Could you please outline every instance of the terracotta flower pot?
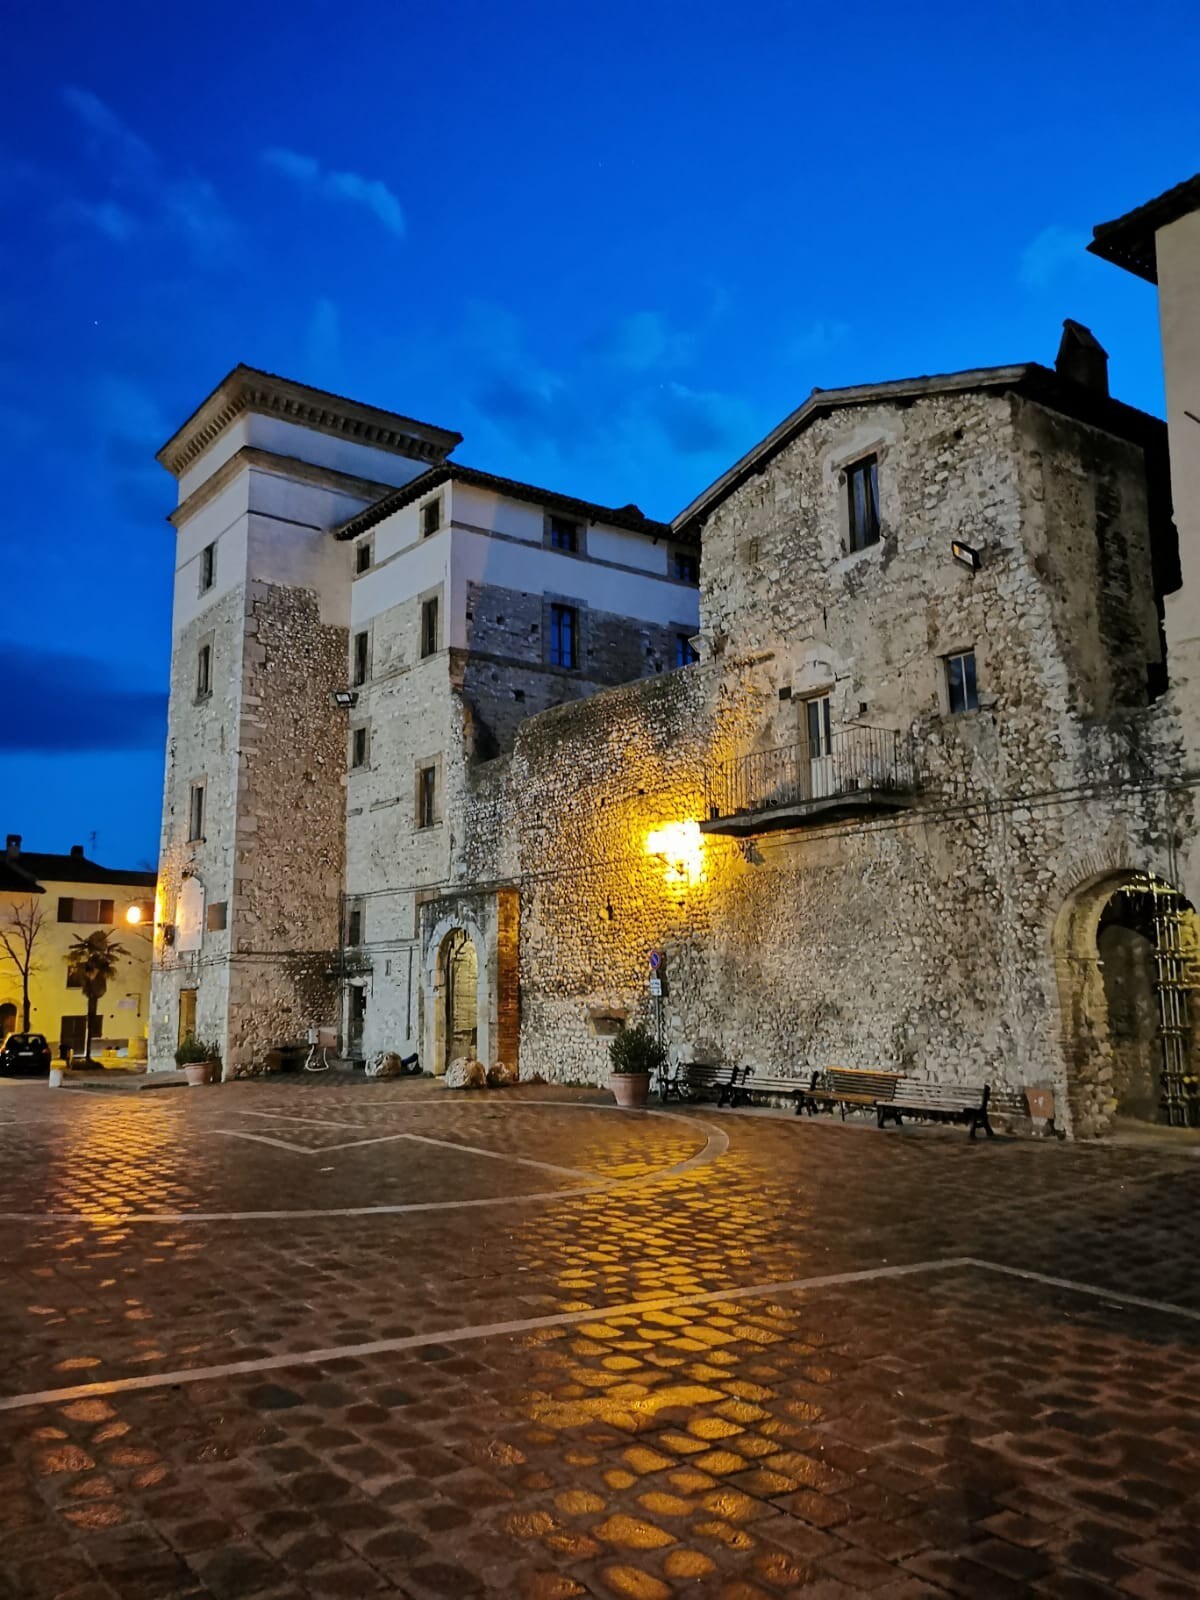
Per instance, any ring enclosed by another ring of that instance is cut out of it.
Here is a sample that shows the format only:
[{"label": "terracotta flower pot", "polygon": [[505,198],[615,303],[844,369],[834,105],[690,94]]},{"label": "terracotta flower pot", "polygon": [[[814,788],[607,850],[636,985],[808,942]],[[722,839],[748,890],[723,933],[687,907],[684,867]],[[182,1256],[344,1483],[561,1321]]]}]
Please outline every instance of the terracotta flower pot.
[{"label": "terracotta flower pot", "polygon": [[205,1086],[214,1080],[216,1063],[211,1061],[203,1062],[189,1062],[184,1065],[184,1070],[188,1086]]},{"label": "terracotta flower pot", "polygon": [[614,1073],[610,1074],[609,1085],[620,1108],[640,1108],[647,1104],[650,1081],[650,1073]]}]

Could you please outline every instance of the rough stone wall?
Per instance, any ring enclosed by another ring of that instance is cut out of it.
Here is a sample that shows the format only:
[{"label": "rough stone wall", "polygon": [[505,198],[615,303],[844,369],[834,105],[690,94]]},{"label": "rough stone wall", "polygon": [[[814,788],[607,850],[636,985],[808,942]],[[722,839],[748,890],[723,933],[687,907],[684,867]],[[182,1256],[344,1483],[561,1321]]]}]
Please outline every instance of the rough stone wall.
[{"label": "rough stone wall", "polygon": [[[598,1009],[647,1012],[647,953],[666,950],[665,1025],[672,1039],[771,1071],[892,1064],[929,1078],[1057,1087],[1061,1120],[1083,1134],[1104,1127],[1112,1099],[1108,1045],[1088,1037],[1088,1008],[1064,1002],[1081,959],[1098,971],[1097,953],[1064,943],[1063,908],[1082,888],[1139,868],[1177,882],[1191,808],[1168,784],[1180,758],[1170,708],[1146,705],[1147,670],[1159,652],[1142,463],[1137,449],[1009,397],[968,395],[838,413],[816,424],[720,507],[705,529],[703,627],[715,653],[710,664],[599,695],[525,723],[503,774],[505,827],[519,838],[523,1070],[569,1080],[602,1081],[606,1045],[588,1023]],[[704,815],[706,772],[716,760],[796,742],[806,693],[830,693],[834,728],[877,725],[911,738],[923,779],[912,808],[742,841],[708,835],[697,881],[674,885],[645,846],[651,828]],[[842,467],[865,451],[877,452],[884,533],[878,546],[846,553]],[[980,710],[948,715],[942,657],[973,646],[979,663]],[[974,574],[951,560],[951,539],[968,542],[982,558]],[[495,786],[490,787],[488,837],[495,837]]]},{"label": "rough stone wall", "polygon": [[525,720],[563,702],[586,697],[602,687],[621,684],[670,669],[675,663],[676,632],[693,632],[683,622],[678,629],[584,607],[580,609],[580,661],[578,669],[555,668],[545,660],[553,596],[523,593],[493,585],[469,584],[466,616],[468,647],[460,666],[461,691],[472,709],[476,753],[485,759],[511,749],[519,726]]},{"label": "rough stone wall", "polygon": [[[173,928],[184,873],[197,875],[204,887],[206,904],[229,902],[233,892],[235,804],[246,598],[237,588],[217,599],[178,633],[172,654],[158,894],[161,923]],[[173,1068],[178,1029],[180,990],[198,988],[197,1035],[225,1046],[228,993],[228,933],[206,934],[201,951],[183,952],[165,942],[161,925],[156,931],[150,1005],[149,1062],[152,1069]],[[188,841],[190,785],[202,777],[206,783],[205,836],[202,841]],[[198,649],[205,640],[212,645],[212,692],[206,699],[196,699]]]},{"label": "rough stone wall", "polygon": [[332,973],[336,961],[344,848],[344,715],[331,705],[332,692],[344,684],[347,629],[321,622],[319,599],[311,590],[252,582],[247,586],[242,713],[239,740],[235,873],[230,919],[233,932],[227,1071],[239,1072],[261,1068],[268,1050],[336,1017],[337,995]]}]

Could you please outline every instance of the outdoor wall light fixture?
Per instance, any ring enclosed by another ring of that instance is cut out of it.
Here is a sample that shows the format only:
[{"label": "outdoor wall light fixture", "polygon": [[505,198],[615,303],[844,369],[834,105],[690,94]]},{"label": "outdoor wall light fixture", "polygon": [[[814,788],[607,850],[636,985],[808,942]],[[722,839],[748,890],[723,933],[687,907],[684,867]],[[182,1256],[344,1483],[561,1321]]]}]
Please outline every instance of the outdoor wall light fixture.
[{"label": "outdoor wall light fixture", "polygon": [[358,701],[358,694],[351,690],[332,691],[331,698],[332,704],[337,708],[346,710],[354,708]]},{"label": "outdoor wall light fixture", "polygon": [[646,853],[660,858],[664,865],[666,883],[676,885],[694,885],[703,879],[703,839],[698,822],[691,820],[667,824],[648,833],[645,846]]},{"label": "outdoor wall light fixture", "polygon": [[978,570],[980,563],[979,553],[973,548],[959,541],[952,541],[951,552],[954,559],[972,571]]}]

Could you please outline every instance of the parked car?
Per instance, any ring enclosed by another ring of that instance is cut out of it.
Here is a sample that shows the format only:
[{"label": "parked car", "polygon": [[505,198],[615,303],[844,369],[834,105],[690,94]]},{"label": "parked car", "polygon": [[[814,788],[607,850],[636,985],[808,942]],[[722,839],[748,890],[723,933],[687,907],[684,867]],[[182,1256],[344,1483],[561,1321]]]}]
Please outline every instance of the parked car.
[{"label": "parked car", "polygon": [[37,1075],[48,1074],[52,1059],[52,1051],[46,1039],[41,1033],[14,1033],[9,1036],[0,1050],[0,1075],[32,1074]]}]

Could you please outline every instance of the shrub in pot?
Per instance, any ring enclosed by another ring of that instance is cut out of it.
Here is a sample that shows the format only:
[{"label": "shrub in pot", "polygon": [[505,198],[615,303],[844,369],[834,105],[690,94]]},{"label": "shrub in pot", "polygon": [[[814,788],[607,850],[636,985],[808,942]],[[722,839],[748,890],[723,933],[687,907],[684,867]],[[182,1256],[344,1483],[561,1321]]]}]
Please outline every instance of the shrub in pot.
[{"label": "shrub in pot", "polygon": [[654,1032],[645,1022],[622,1027],[612,1040],[609,1047],[610,1071],[610,1086],[619,1107],[643,1107],[647,1101],[651,1077],[665,1066],[668,1054]]},{"label": "shrub in pot", "polygon": [[220,1076],[221,1064],[220,1048],[214,1043],[202,1041],[190,1033],[182,1040],[175,1053],[176,1064],[184,1070],[189,1086],[200,1086],[214,1081]]}]

